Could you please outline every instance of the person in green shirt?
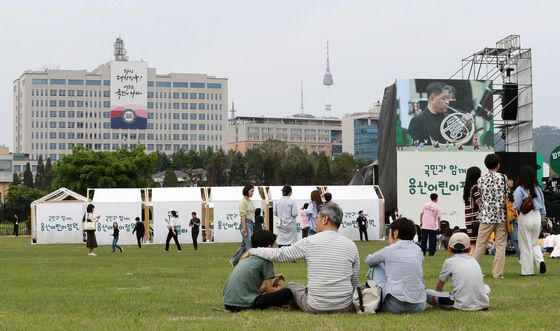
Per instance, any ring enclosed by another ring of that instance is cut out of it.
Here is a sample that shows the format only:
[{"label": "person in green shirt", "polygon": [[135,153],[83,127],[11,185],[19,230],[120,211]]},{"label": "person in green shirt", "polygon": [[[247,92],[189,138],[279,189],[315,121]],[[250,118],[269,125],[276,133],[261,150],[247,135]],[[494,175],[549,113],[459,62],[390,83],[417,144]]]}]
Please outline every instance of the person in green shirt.
[{"label": "person in green shirt", "polygon": [[[269,261],[256,256],[248,256],[239,262],[226,280],[223,291],[223,301],[225,309],[234,312],[249,309],[264,309],[275,306],[283,306],[288,304],[292,298],[292,292],[288,289],[279,284],[284,278],[282,274],[275,275],[273,268],[273,263]],[[264,230],[256,232],[252,235],[251,240],[252,247],[272,247],[276,239],[276,235],[269,231]]]}]

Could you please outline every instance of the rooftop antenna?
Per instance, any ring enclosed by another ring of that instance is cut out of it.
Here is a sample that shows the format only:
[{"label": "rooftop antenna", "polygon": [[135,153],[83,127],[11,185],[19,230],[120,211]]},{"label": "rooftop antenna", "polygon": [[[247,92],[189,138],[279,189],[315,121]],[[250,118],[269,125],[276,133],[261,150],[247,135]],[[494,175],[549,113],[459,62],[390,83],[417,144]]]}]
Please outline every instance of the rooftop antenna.
[{"label": "rooftop antenna", "polygon": [[114,44],[114,56],[116,61],[128,61],[128,57],[126,54],[126,50],[124,46],[124,42],[122,38],[119,36],[116,40]]},{"label": "rooftop antenna", "polygon": [[236,110],[234,106],[234,102],[232,102],[232,106],[230,110],[231,115],[231,119],[235,119],[236,115],[235,115],[237,110]]},{"label": "rooftop antenna", "polygon": [[323,78],[323,85],[326,86],[327,90],[327,98],[325,108],[325,109],[328,115],[332,109],[332,105],[330,103],[330,87],[334,84],[332,75],[330,71],[329,50],[329,43],[327,39],[327,54],[326,71]]},{"label": "rooftop antenna", "polygon": [[303,78],[301,79],[300,96],[300,113],[303,114],[304,114],[304,102],[303,83]]}]

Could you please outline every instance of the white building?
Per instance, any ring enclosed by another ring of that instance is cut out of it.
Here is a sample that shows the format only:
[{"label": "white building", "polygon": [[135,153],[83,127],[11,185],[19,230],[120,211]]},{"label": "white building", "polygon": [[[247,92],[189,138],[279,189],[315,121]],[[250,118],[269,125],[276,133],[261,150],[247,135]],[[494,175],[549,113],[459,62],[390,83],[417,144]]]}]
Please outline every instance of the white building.
[{"label": "white building", "polygon": [[[95,151],[113,151],[122,147],[133,147],[144,144],[147,152],[160,151],[169,154],[180,149],[201,151],[209,147],[227,149],[227,142],[224,136],[227,126],[228,80],[204,74],[176,73],[158,74],[155,68],[147,68],[147,129],[111,129],[110,108],[110,87],[111,61],[91,71],[83,70],[57,70],[27,71],[14,81],[13,88],[13,140],[13,153],[24,153],[36,160],[40,154],[44,159],[59,160],[63,155],[71,154],[73,146],[82,146]],[[118,54],[115,47],[115,59],[122,61],[128,58]]]}]

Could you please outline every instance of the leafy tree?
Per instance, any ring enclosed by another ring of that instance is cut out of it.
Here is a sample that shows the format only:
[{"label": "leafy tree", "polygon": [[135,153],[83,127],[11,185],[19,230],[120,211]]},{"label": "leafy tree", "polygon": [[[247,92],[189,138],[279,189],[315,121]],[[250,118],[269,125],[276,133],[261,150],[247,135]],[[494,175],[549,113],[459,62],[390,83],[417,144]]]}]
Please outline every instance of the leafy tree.
[{"label": "leafy tree", "polygon": [[45,169],[43,161],[42,155],[39,155],[37,166],[37,171],[35,176],[35,180],[34,187],[35,187],[41,190],[45,190],[45,183],[44,179],[45,173]]},{"label": "leafy tree", "polygon": [[157,156],[156,154],[144,154],[144,146],[139,146],[133,149],[120,149],[115,152],[96,152],[80,147],[74,148],[73,153],[64,157],[55,164],[54,171],[54,186],[59,187],[64,186],[81,194],[85,195],[88,188],[121,188],[144,187],[150,187],[154,184],[151,176],[154,170],[154,166]]},{"label": "leafy tree", "polygon": [[179,185],[178,179],[175,173],[172,169],[168,169],[167,171],[166,169],[165,175],[163,181],[163,187],[175,187],[179,186],[178,183]]},{"label": "leafy tree", "polygon": [[23,175],[23,184],[28,187],[34,187],[33,182],[33,175],[31,169],[30,163],[28,162],[27,161],[26,166]]},{"label": "leafy tree", "polygon": [[226,156],[223,150],[221,149],[217,152],[212,154],[207,161],[207,165],[206,169],[208,173],[207,172],[208,185],[213,186],[221,186],[226,185],[227,181],[227,165]]},{"label": "leafy tree", "polygon": [[17,186],[21,184],[19,177],[17,173],[13,173],[13,179],[11,184],[9,185]]},{"label": "leafy tree", "polygon": [[19,215],[24,216],[24,218],[29,218],[30,214],[30,206],[32,202],[47,194],[45,192],[35,188],[22,185],[17,186],[12,184],[7,194],[7,198],[6,205],[8,215],[18,214]]},{"label": "leafy tree", "polygon": [[262,151],[263,159],[263,171],[264,179],[262,183],[265,185],[281,185],[280,176],[281,161],[285,158],[288,147],[287,143],[282,141],[272,140],[267,140],[259,147]]},{"label": "leafy tree", "polygon": [[331,182],[332,180],[332,175],[330,167],[329,159],[328,158],[323,151],[318,156],[317,160],[316,177],[316,183],[320,184],[324,182],[326,186],[326,184]]},{"label": "leafy tree", "polygon": [[298,147],[293,147],[288,150],[287,155],[284,160],[281,161],[280,178],[281,183],[293,185],[305,185],[314,184],[314,169],[309,155]]},{"label": "leafy tree", "polygon": [[173,169],[180,170],[184,169],[188,167],[189,167],[189,158],[186,152],[182,150],[178,150],[180,151],[177,151],[171,155],[171,166]]},{"label": "leafy tree", "polygon": [[228,185],[234,186],[237,185],[243,185],[244,181],[246,180],[247,174],[245,163],[245,159],[243,155],[238,151],[229,150],[226,156],[227,166],[229,170],[228,177]]},{"label": "leafy tree", "polygon": [[353,176],[356,169],[356,163],[352,155],[347,153],[343,153],[334,157],[333,163],[333,167],[332,176],[333,180],[328,184],[335,185],[345,185],[349,183]]},{"label": "leafy tree", "polygon": [[50,191],[52,187],[52,183],[54,175],[53,170],[52,163],[50,157],[48,157],[46,162],[44,174],[44,180],[45,190]]},{"label": "leafy tree", "polygon": [[162,171],[167,169],[171,167],[171,161],[168,156],[165,153],[157,151],[152,153],[154,155],[155,161],[154,167],[156,172]]},{"label": "leafy tree", "polygon": [[203,160],[200,154],[195,151],[191,150],[187,153],[187,168],[196,169],[200,168],[204,168],[204,165]]},{"label": "leafy tree", "polygon": [[257,183],[255,184],[263,183],[264,179],[264,175],[263,160],[264,160],[262,150],[259,148],[251,148],[246,151],[245,156],[246,164],[247,166],[246,171],[247,175],[244,182],[241,184],[250,183]]}]

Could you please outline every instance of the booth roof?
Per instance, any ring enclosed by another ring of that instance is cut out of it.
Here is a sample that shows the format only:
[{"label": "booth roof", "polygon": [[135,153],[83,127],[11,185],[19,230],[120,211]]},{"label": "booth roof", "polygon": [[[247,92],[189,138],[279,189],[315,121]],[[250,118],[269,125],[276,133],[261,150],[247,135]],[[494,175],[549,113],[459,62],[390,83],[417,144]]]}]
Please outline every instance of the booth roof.
[{"label": "booth roof", "polygon": [[[210,199],[213,201],[240,201],[243,197],[242,192],[244,187],[238,186],[233,187],[212,187],[210,193]],[[258,187],[255,187],[255,191],[251,199],[254,201],[258,201],[262,200],[258,192]]]},{"label": "booth roof", "polygon": [[[291,198],[294,200],[310,200],[310,195],[313,190],[317,190],[317,186],[292,186],[292,193]],[[269,189],[269,197],[273,200],[279,200],[282,196],[282,191],[283,186],[271,186]]]},{"label": "booth roof", "polygon": [[198,201],[202,201],[201,192],[201,187],[171,187],[169,188],[152,188],[152,202],[165,202],[170,201],[179,202]]},{"label": "booth roof", "polygon": [[94,193],[92,202],[95,203],[112,202],[116,203],[123,202],[142,202],[141,193],[141,189],[136,188],[126,189],[119,189],[115,188],[107,189],[97,188],[99,189],[94,189]]},{"label": "booth roof", "polygon": [[327,191],[333,195],[333,201],[342,200],[349,200],[356,199],[360,200],[367,199],[379,199],[375,191],[374,186],[370,185],[354,185],[350,186],[327,186]]}]

